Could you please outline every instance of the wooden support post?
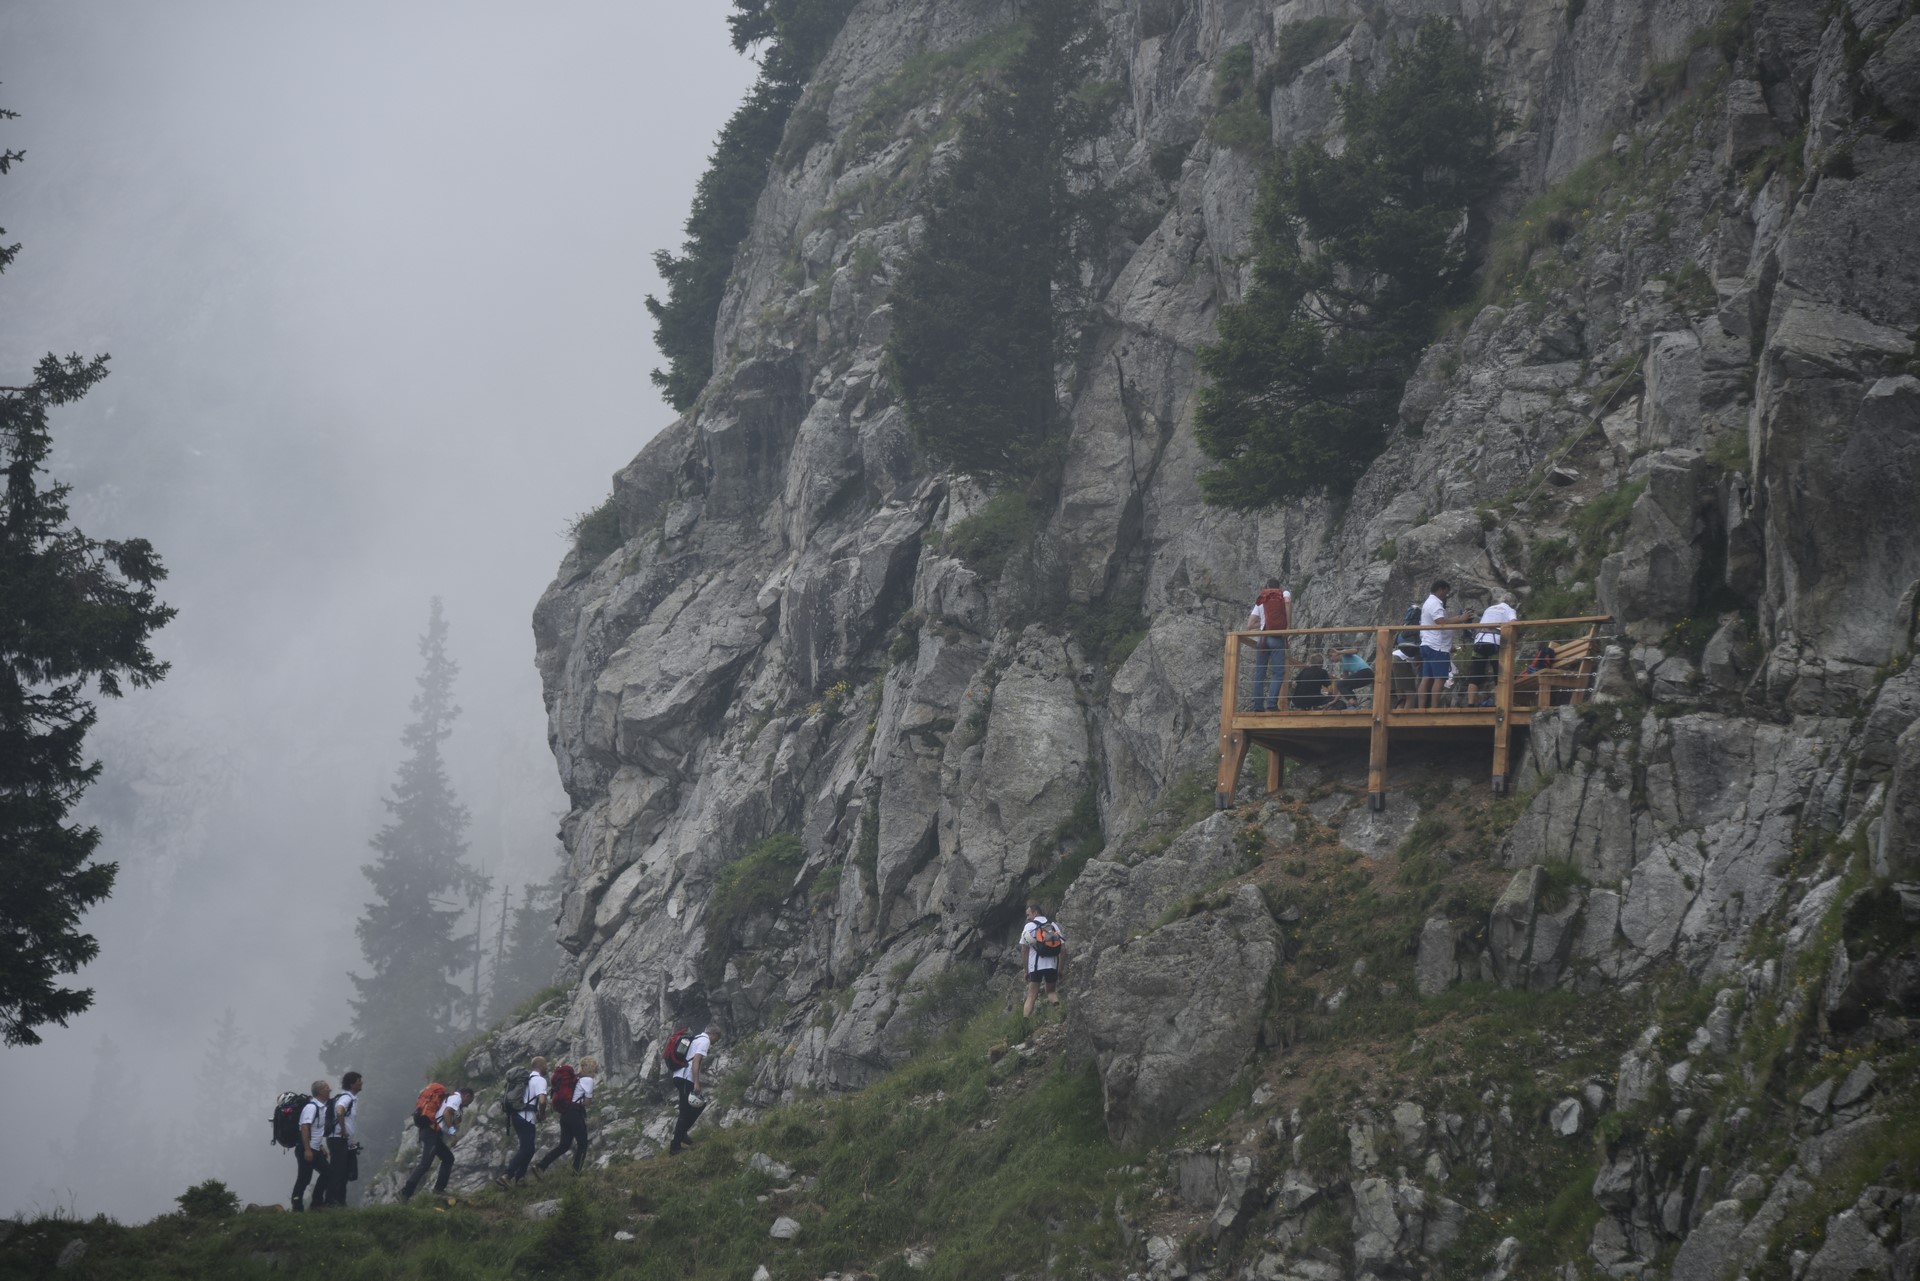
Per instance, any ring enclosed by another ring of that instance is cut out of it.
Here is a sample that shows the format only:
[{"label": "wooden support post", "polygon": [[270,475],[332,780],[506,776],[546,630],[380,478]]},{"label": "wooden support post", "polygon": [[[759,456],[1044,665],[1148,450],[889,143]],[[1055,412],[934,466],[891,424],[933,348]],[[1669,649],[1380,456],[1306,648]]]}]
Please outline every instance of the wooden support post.
[{"label": "wooden support post", "polygon": [[1385,806],[1385,779],[1388,743],[1387,721],[1392,703],[1391,679],[1392,667],[1391,628],[1380,628],[1377,632],[1374,660],[1374,677],[1368,775],[1368,805],[1371,810],[1383,810]]},{"label": "wooden support post", "polygon": [[1216,809],[1224,810],[1232,806],[1239,771],[1244,758],[1246,747],[1243,736],[1237,734],[1232,723],[1236,707],[1240,641],[1238,634],[1229,632],[1226,639],[1223,667],[1223,688],[1219,740],[1220,761],[1216,789]]},{"label": "wooden support post", "polygon": [[1269,753],[1267,775],[1267,791],[1269,795],[1277,795],[1282,789],[1284,781],[1284,756],[1276,746],[1270,744],[1266,747]]},{"label": "wooden support post", "polygon": [[1514,684],[1518,657],[1516,650],[1517,640],[1512,624],[1500,624],[1500,646],[1499,654],[1500,670],[1496,684],[1495,705],[1495,733],[1493,753],[1492,785],[1495,795],[1506,795],[1509,779]]}]

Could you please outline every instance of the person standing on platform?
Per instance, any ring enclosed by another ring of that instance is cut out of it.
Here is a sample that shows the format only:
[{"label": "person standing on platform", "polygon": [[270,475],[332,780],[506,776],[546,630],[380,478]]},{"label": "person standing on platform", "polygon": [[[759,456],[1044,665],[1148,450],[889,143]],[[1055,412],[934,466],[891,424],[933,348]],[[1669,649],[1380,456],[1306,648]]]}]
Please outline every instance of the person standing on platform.
[{"label": "person standing on platform", "polygon": [[1446,613],[1446,601],[1451,589],[1448,581],[1441,579],[1435,581],[1421,609],[1420,654],[1418,669],[1419,682],[1415,708],[1438,708],[1440,692],[1451,673],[1452,632],[1444,629],[1444,625],[1471,621],[1471,611],[1450,615]]},{"label": "person standing on platform", "polygon": [[[1270,712],[1278,710],[1286,668],[1286,638],[1282,636],[1259,636],[1256,641],[1253,687],[1253,711]],[[1270,578],[1257,596],[1249,616],[1249,630],[1258,631],[1286,630],[1289,626],[1291,593],[1282,589],[1278,579]]]}]

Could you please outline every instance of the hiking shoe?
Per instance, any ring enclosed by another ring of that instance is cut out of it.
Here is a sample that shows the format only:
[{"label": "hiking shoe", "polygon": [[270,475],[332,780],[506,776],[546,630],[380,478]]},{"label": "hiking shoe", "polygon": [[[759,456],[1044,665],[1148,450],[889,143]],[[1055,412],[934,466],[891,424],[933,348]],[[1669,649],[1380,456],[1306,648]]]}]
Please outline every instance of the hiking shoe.
[{"label": "hiking shoe", "polygon": [[503,1189],[509,1189],[513,1186],[504,1175],[495,1175],[491,1181],[495,1185]]},{"label": "hiking shoe", "polygon": [[292,1212],[304,1212],[305,1207],[301,1197],[296,1196],[291,1199],[291,1208]]}]

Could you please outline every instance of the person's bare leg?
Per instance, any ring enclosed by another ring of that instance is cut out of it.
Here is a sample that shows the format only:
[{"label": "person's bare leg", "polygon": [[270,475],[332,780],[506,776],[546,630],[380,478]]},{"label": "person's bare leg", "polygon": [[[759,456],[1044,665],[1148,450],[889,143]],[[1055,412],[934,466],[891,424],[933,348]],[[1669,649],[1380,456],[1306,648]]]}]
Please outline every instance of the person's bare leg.
[{"label": "person's bare leg", "polygon": [[1036,982],[1029,982],[1027,986],[1027,992],[1023,1009],[1023,1017],[1031,1018],[1037,1001],[1040,985]]}]

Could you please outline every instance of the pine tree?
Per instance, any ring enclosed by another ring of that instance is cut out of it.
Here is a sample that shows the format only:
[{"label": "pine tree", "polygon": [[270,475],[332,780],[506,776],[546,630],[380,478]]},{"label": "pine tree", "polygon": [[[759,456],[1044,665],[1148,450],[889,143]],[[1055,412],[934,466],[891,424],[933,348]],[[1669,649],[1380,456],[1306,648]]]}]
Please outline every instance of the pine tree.
[{"label": "pine tree", "polygon": [[1055,393],[1057,374],[1076,359],[1093,303],[1091,288],[1104,262],[1116,195],[1100,183],[1094,152],[1114,102],[1112,87],[1093,82],[1102,36],[1088,0],[1043,0],[1032,7],[1025,44],[962,127],[955,157],[928,188],[925,229],[892,292],[893,333],[886,350],[887,370],[920,443],[937,463],[980,479],[1015,483],[1051,480],[1057,473],[1060,423]]},{"label": "pine tree", "polygon": [[544,884],[524,884],[519,906],[513,910],[503,953],[495,967],[488,1016],[490,1024],[509,1018],[520,1004],[551,985],[564,958],[555,940],[553,928],[554,907],[564,888],[559,874]]},{"label": "pine tree", "polygon": [[1451,22],[1432,18],[1394,56],[1379,88],[1358,84],[1339,93],[1345,147],[1338,156],[1311,142],[1274,161],[1265,172],[1254,221],[1257,248],[1253,286],[1243,301],[1222,308],[1218,341],[1199,350],[1199,364],[1206,377],[1196,419],[1197,442],[1220,466],[1200,476],[1205,502],[1248,512],[1294,498],[1348,492],[1387,442],[1406,383],[1445,310],[1467,297],[1473,276],[1467,220],[1496,182],[1495,145],[1503,117],[1485,69]]},{"label": "pine tree", "polygon": [[[61,987],[57,976],[72,974],[98,954],[97,941],[77,928],[83,910],[109,896],[118,867],[91,861],[101,837],[97,828],[69,823],[67,817],[102,767],[85,759],[84,739],[98,716],[88,686],[104,697],[119,697],[123,682],[145,688],[168,671],[149,648],[150,636],[174,615],[154,594],[166,571],[147,540],[99,541],[72,526],[67,505],[70,485],[47,482],[43,472],[52,447],[48,410],[78,400],[106,374],[107,358],[46,355],[26,385],[0,387],[0,463],[6,478],[0,501],[0,1040],[9,1045],[36,1045],[38,1025],[65,1023],[92,1003],[92,990]],[[20,245],[0,245],[0,272],[12,262]],[[0,175],[23,155],[0,149]]]},{"label": "pine tree", "polygon": [[388,1146],[425,1072],[457,1039],[456,1014],[467,998],[458,981],[469,959],[469,940],[454,933],[463,910],[452,896],[472,893],[478,877],[464,862],[467,811],[454,794],[442,757],[442,746],[460,709],[453,703],[453,682],[458,670],[446,650],[447,627],[439,598],[434,598],[420,652],[425,663],[411,707],[415,718],[401,736],[408,753],[385,805],[390,819],[371,842],[377,858],[362,868],[375,893],[356,929],[369,973],[354,975],[353,1028],[328,1042],[321,1055],[330,1072],[362,1071],[372,1089],[362,1128],[363,1142]]}]

